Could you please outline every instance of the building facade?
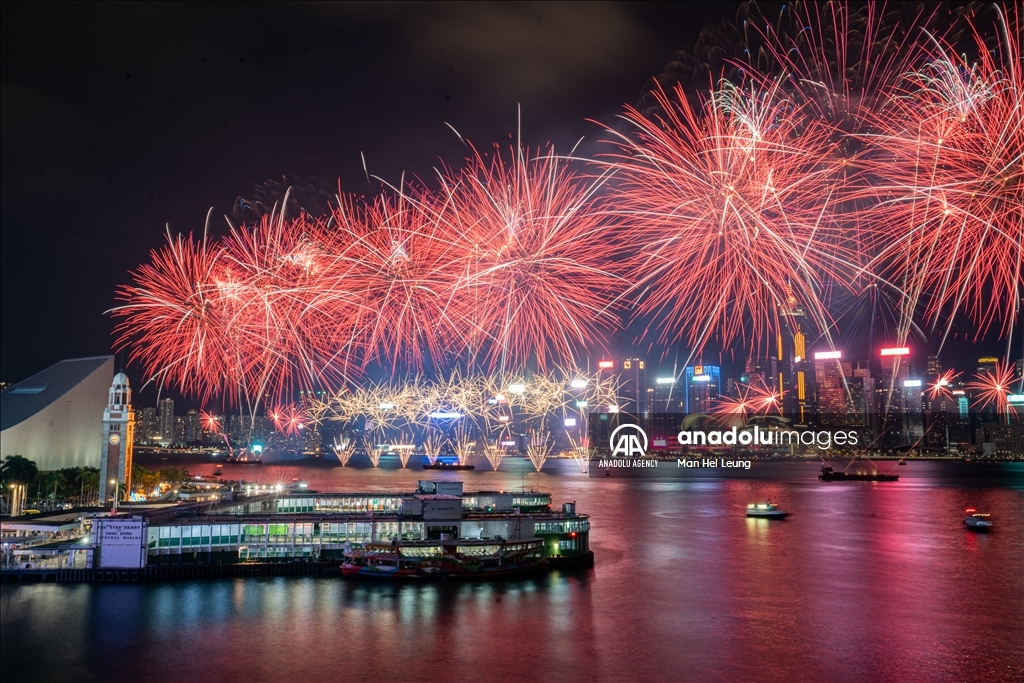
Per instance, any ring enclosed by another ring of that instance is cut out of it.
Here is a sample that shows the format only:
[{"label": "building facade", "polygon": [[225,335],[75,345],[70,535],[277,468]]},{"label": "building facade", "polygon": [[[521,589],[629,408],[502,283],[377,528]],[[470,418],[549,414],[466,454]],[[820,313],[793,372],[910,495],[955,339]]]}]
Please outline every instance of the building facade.
[{"label": "building facade", "polygon": [[97,356],[85,358],[63,360],[8,388],[0,396],[0,456],[19,455],[34,461],[41,472],[82,466],[97,467],[100,462],[99,434],[102,416],[114,368],[114,356]]}]

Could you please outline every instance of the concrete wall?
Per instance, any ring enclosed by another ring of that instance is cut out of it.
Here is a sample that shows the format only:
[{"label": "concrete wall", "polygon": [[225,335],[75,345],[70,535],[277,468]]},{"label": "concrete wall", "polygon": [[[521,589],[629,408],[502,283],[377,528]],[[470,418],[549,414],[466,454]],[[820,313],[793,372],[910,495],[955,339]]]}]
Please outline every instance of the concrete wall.
[{"label": "concrete wall", "polygon": [[86,466],[99,467],[103,434],[103,415],[114,373],[114,359],[112,357],[58,399],[28,419],[0,433],[0,457],[17,454],[34,461],[41,472],[70,467]]}]

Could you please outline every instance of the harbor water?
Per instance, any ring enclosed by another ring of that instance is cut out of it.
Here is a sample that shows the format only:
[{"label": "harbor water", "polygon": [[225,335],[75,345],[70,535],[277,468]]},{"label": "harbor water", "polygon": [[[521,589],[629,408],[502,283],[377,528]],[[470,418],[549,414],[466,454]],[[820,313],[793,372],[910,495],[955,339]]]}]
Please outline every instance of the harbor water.
[{"label": "harbor water", "polygon": [[[1024,681],[1024,463],[984,464],[913,462],[898,468],[899,482],[820,483],[817,463],[754,463],[749,470],[668,480],[588,478],[572,460],[550,460],[539,474],[526,459],[507,459],[496,473],[482,459],[472,472],[424,472],[416,460],[405,470],[387,458],[375,469],[366,464],[224,465],[224,477],[275,485],[300,480],[314,490],[411,490],[421,478],[462,480],[467,490],[539,490],[552,492],[555,505],[575,500],[579,512],[591,515],[594,569],[497,582],[398,584],[315,577],[279,577],[112,585],[2,584],[0,674],[6,681],[359,681]],[[770,498],[792,514],[785,521],[745,518],[745,505]],[[991,513],[996,530],[984,535],[965,530],[962,523],[967,506]],[[163,461],[153,455],[143,466],[186,466],[193,474],[214,472],[210,459]]]}]

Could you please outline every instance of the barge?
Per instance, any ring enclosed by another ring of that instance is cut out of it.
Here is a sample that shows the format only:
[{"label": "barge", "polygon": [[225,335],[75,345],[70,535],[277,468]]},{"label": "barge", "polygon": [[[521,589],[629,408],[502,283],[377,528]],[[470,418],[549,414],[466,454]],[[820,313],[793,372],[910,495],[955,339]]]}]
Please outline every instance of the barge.
[{"label": "barge", "polygon": [[899,475],[888,473],[883,473],[876,470],[869,472],[854,472],[836,471],[830,466],[824,465],[818,478],[823,481],[871,481],[890,482],[899,480]]}]

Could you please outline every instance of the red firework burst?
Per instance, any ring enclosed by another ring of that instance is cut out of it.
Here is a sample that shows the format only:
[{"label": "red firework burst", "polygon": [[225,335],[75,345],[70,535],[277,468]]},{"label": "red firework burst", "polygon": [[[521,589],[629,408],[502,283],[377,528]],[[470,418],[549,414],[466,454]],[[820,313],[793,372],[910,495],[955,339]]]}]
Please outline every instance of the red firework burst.
[{"label": "red firework burst", "polygon": [[975,380],[966,384],[966,388],[975,392],[976,408],[983,409],[990,405],[994,405],[998,414],[1015,414],[1015,408],[1008,400],[1008,396],[1011,392],[1015,380],[1013,366],[997,363],[993,372],[985,371],[975,375]]},{"label": "red firework burst", "polygon": [[358,305],[358,293],[345,285],[339,274],[337,248],[317,226],[303,217],[290,221],[266,216],[252,229],[233,230],[224,245],[223,265],[215,284],[222,293],[223,308],[234,340],[230,353],[234,354],[244,380],[242,390],[250,402],[264,396],[283,397],[292,395],[296,390],[312,388],[327,380],[346,380],[358,367],[350,355],[338,354],[345,347],[347,322]]},{"label": "red firework burst", "polygon": [[443,187],[434,205],[435,219],[466,247],[458,264],[459,278],[451,302],[471,330],[467,340],[473,353],[480,352],[488,365],[512,368],[534,360],[540,370],[553,361],[571,363],[579,350],[593,343],[599,330],[615,327],[619,322],[615,304],[628,284],[615,270],[607,217],[593,210],[592,201],[604,178],[586,182],[568,169],[550,147],[542,155],[530,158],[528,149],[515,146],[506,160],[497,148],[489,161],[475,152],[464,171],[442,176]]},{"label": "red firework burst", "polygon": [[827,314],[819,298],[819,281],[824,274],[836,280],[844,262],[853,262],[832,216],[835,201],[834,172],[827,162],[832,130],[802,112],[777,86],[760,87],[750,84],[741,88],[726,85],[698,111],[691,107],[678,86],[674,98],[659,90],[654,93],[666,116],[652,119],[627,106],[624,118],[636,129],[634,137],[619,136],[622,153],[615,158],[617,184],[611,210],[630,224],[629,241],[644,248],[635,262],[635,279],[645,292],[637,313],[658,315],[664,342],[684,338],[700,348],[715,334],[725,344],[750,332],[756,345],[778,324],[778,312],[791,289],[808,309],[816,325],[825,330]]},{"label": "red firework burst", "polygon": [[356,293],[359,306],[352,310],[350,346],[365,349],[365,359],[396,367],[423,368],[425,355],[439,361],[463,343],[466,332],[463,312],[453,305],[453,296],[459,277],[458,265],[464,260],[466,242],[447,232],[447,223],[428,220],[428,211],[423,207],[432,201],[426,191],[395,199],[379,196],[368,207],[347,200],[335,209],[331,221],[334,227],[333,241],[338,244],[342,276],[337,283]]},{"label": "red firework burst", "polygon": [[930,384],[927,390],[928,397],[933,400],[940,398],[952,399],[952,386],[954,382],[962,373],[948,370],[938,377],[934,383]]},{"label": "red firework burst", "polygon": [[168,234],[166,246],[151,253],[151,262],[143,265],[133,273],[134,284],[119,287],[116,296],[123,303],[112,310],[114,317],[120,320],[114,331],[118,336],[115,348],[131,347],[130,360],[139,363],[151,378],[161,385],[176,385],[184,391],[206,398],[221,393],[231,394],[237,389],[239,374],[224,351],[232,347],[227,323],[217,304],[220,292],[212,285],[222,252],[219,248],[180,236],[173,238]]},{"label": "red firework burst", "polygon": [[1020,19],[1016,9],[1011,17],[1000,14],[998,49],[992,51],[976,32],[978,61],[974,64],[937,40],[932,60],[906,76],[886,107],[872,119],[879,132],[869,140],[874,147],[871,184],[864,192],[878,198],[875,210],[867,216],[887,238],[878,260],[888,279],[906,292],[909,311],[924,303],[926,317],[935,325],[940,315],[964,312],[976,323],[978,337],[995,325],[1005,337],[1015,328],[1024,284],[1024,125],[1024,80],[1020,59]]},{"label": "red firework burst", "polygon": [[304,428],[307,421],[307,412],[293,405],[282,405],[268,411],[267,417],[273,422],[275,430],[280,434],[293,435],[298,434],[300,430]]}]

